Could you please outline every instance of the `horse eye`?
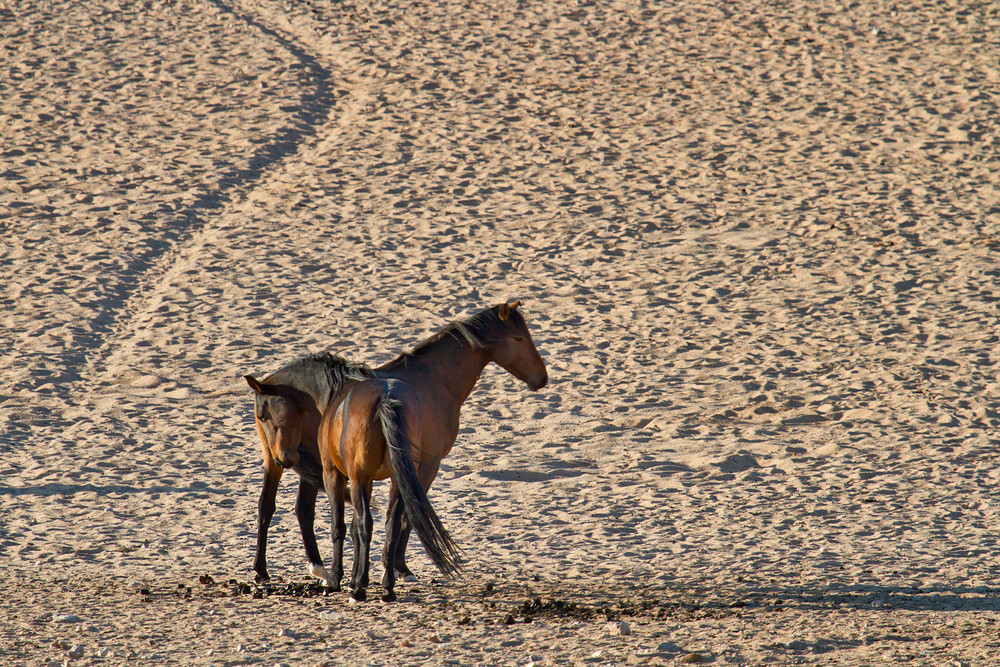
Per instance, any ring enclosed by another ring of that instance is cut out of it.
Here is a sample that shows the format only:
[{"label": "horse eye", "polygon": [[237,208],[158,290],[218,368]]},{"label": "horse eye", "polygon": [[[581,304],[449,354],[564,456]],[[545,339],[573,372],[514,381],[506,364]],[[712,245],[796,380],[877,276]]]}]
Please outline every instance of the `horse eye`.
[{"label": "horse eye", "polygon": [[517,342],[521,342],[523,341],[523,337],[519,336],[515,336],[514,339]]}]

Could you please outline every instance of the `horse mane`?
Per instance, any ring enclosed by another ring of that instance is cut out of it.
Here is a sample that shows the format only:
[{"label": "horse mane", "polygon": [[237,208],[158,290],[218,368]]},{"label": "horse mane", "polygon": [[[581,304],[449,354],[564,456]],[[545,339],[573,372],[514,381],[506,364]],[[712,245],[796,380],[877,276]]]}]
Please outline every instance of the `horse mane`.
[{"label": "horse mane", "polygon": [[[499,305],[486,309],[468,318],[451,322],[435,333],[417,344],[410,350],[402,353],[383,367],[394,366],[404,362],[410,358],[417,357],[436,346],[449,337],[453,338],[475,349],[486,349],[498,342],[503,336],[506,325],[499,315]],[[508,317],[522,317],[513,309]]]},{"label": "horse mane", "polygon": [[328,352],[321,352],[304,356],[289,363],[264,380],[265,385],[288,385],[312,395],[315,399],[327,402],[350,380],[360,381],[369,378],[373,372],[365,363],[356,363]]}]

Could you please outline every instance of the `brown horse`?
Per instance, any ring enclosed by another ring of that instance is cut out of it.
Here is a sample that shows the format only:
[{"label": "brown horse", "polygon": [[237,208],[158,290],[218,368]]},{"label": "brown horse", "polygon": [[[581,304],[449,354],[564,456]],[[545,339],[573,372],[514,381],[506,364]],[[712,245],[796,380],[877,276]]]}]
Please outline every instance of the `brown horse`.
[{"label": "brown horse", "polygon": [[[450,452],[458,433],[461,406],[471,393],[486,365],[493,361],[535,390],[542,388],[548,381],[547,371],[519,310],[520,301],[488,308],[465,320],[452,323],[397,358],[374,371],[374,375],[383,380],[400,380],[414,391],[419,399],[420,413],[419,455],[414,463],[423,489],[429,488],[437,474],[441,460]],[[300,442],[297,459],[288,463],[301,477],[296,511],[312,574],[323,578],[333,587],[335,582],[322,565],[316,544],[313,523],[318,488],[324,484],[318,441],[320,420],[329,402],[320,383],[318,400],[314,381],[306,382],[311,374],[290,367],[278,371],[263,384],[270,384],[275,377],[297,393],[309,394],[312,400],[298,400],[308,408],[301,423]],[[267,453],[269,447],[265,431],[260,430],[265,452],[265,478],[259,505],[257,550],[254,566],[258,581],[267,580],[266,557],[266,537],[282,468]],[[414,577],[405,562],[405,550],[410,528],[404,505],[399,502],[399,489],[393,483],[387,515],[387,542],[382,563],[408,579]],[[360,365],[354,371],[367,373],[368,369]],[[260,400],[260,392],[247,375]],[[334,562],[339,565],[342,557],[337,554]],[[391,539],[398,530],[399,540]],[[335,527],[334,542],[339,544]]]},{"label": "brown horse", "polygon": [[[473,390],[482,372],[490,362],[496,363],[534,390],[543,388],[548,382],[547,370],[519,310],[520,301],[498,305],[480,312],[468,319],[449,324],[440,331],[388,363],[375,369],[376,377],[400,380],[413,387],[419,396],[422,415],[421,456],[417,468],[424,488],[429,488],[436,476],[442,459],[450,453],[458,434],[461,407]],[[396,551],[386,550],[383,555],[383,567],[393,570],[406,581],[416,579],[404,560],[410,530],[399,502],[398,488],[390,489],[390,501],[386,517],[386,532],[400,531],[400,539],[392,541],[397,547]]]},{"label": "brown horse", "polygon": [[[373,481],[391,478],[407,520],[416,530],[425,549],[439,569],[447,575],[459,569],[458,550],[431,507],[415,466],[413,457],[423,458],[421,402],[415,390],[397,379],[374,379],[348,386],[341,397],[329,404],[320,427],[319,442],[325,488],[335,507],[333,523],[334,557],[334,589],[338,588],[343,571],[342,555],[346,526],[344,522],[344,496],[349,484],[350,496],[354,512],[351,527],[355,553],[351,579],[351,597],[358,602],[366,599],[366,589],[369,582],[370,550],[373,523],[370,506]],[[393,567],[385,567],[383,575],[383,601],[396,600],[394,589],[396,577]],[[396,553],[401,530],[387,531],[385,553]]]}]

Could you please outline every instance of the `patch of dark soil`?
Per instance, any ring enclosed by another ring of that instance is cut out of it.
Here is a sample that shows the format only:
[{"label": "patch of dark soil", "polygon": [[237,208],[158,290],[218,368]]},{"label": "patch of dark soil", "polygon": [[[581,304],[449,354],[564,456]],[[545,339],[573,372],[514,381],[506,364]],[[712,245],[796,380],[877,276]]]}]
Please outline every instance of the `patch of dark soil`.
[{"label": "patch of dark soil", "polygon": [[262,583],[252,583],[231,579],[221,583],[217,582],[209,575],[200,575],[198,581],[201,586],[202,594],[209,597],[247,597],[259,599],[275,596],[294,598],[315,598],[329,596],[334,592],[318,581],[277,583],[268,582]]}]

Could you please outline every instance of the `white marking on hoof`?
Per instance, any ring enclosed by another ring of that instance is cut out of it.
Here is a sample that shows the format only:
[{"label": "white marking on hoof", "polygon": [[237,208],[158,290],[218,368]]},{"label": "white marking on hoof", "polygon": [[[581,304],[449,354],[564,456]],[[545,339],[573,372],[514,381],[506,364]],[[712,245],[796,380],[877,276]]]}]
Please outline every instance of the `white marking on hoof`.
[{"label": "white marking on hoof", "polygon": [[413,574],[404,574],[396,570],[396,576],[398,580],[406,582],[416,582],[418,581],[417,577]]},{"label": "white marking on hoof", "polygon": [[347,601],[349,605],[354,605],[361,604],[361,602],[353,597],[349,595]]},{"label": "white marking on hoof", "polygon": [[316,564],[309,564],[309,570],[310,574],[316,577],[324,580],[328,587],[333,587],[333,582],[332,577],[325,568],[324,566]]}]

